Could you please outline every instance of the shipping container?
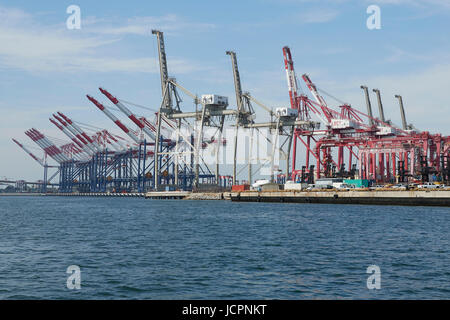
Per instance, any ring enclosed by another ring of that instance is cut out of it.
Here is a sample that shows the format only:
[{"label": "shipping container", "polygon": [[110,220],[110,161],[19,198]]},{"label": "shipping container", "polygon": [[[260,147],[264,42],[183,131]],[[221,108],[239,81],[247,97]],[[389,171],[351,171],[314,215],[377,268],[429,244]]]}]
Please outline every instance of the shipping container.
[{"label": "shipping container", "polygon": [[242,184],[244,185],[233,185],[232,187],[232,191],[235,192],[246,191],[250,190],[250,185],[246,184]]},{"label": "shipping container", "polygon": [[288,181],[284,186],[284,190],[287,191],[291,191],[289,190],[295,191],[299,191],[303,190],[307,188],[308,184],[304,183],[293,183],[292,181]]},{"label": "shipping container", "polygon": [[349,179],[347,179],[343,181],[344,183],[349,185],[353,185],[357,188],[368,188],[369,186],[369,180],[365,179],[353,179],[355,180]]}]

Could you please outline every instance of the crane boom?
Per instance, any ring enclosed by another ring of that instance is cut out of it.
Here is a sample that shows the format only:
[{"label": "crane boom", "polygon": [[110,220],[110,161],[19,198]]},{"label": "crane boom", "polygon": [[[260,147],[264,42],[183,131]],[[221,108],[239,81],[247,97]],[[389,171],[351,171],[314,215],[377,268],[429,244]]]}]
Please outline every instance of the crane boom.
[{"label": "crane boom", "polygon": [[38,145],[51,157],[56,161],[60,163],[65,161],[69,161],[70,159],[65,156],[59,148],[58,148],[52,143],[47,139],[46,139],[44,135],[37,130],[33,128],[29,130],[24,133],[28,136]]},{"label": "crane boom", "polygon": [[125,150],[128,148],[120,141],[106,130],[104,130],[105,133],[107,137],[123,150]]},{"label": "crane boom", "polygon": [[237,54],[233,51],[226,51],[226,54],[230,56],[231,58],[234,82],[235,87],[236,99],[238,111],[241,111],[243,107],[242,94],[242,89],[239,72],[236,55]]},{"label": "crane boom", "polygon": [[94,98],[88,95],[87,94],[87,98],[110,119],[125,133],[136,143],[139,144],[141,143],[140,139],[134,134],[132,132],[129,128],[125,125],[113,114],[108,110],[106,109],[104,105],[99,102]]},{"label": "crane boom", "polygon": [[158,52],[160,69],[161,83],[162,95],[164,99],[164,105],[167,109],[172,107],[172,103],[170,94],[166,94],[166,89],[169,84],[169,78],[168,73],[167,60],[165,50],[164,37],[162,32],[158,30],[152,30],[152,34],[156,35],[158,43]]},{"label": "crane boom", "polygon": [[71,142],[60,147],[63,152],[66,156],[71,157],[78,161],[82,161],[83,159],[80,153],[82,153],[82,150],[78,148],[75,144]]},{"label": "crane boom", "polygon": [[90,150],[74,135],[68,130],[67,130],[65,126],[59,124],[54,120],[50,118],[49,117],[50,122],[51,122],[57,127],[68,137],[79,147],[88,155],[91,156],[92,154]]},{"label": "crane boom", "polygon": [[371,103],[368,91],[368,87],[363,85],[361,85],[360,88],[363,89],[365,95],[366,103],[367,110],[369,118],[369,122],[370,126],[372,126],[374,125],[373,116],[372,110]]},{"label": "crane boom", "polygon": [[283,53],[286,73],[289,91],[290,102],[291,104],[291,108],[296,109],[298,109],[297,102],[298,104],[298,87],[296,75],[294,69],[294,64],[292,58],[291,52],[289,47],[285,46],[284,48],[283,46]]},{"label": "crane boom", "polygon": [[318,114],[317,115],[322,122],[326,125],[330,125],[330,124],[332,117],[327,109],[328,109],[327,105],[325,101],[322,96],[318,93],[316,86],[312,82],[310,78],[307,74],[303,74],[302,78],[305,82],[308,88],[311,92],[316,101],[322,110],[322,111],[326,118],[325,119],[322,115]]},{"label": "crane boom", "polygon": [[65,121],[62,118],[55,114],[53,114],[53,117],[57,120],[80,141],[82,142],[89,151],[89,152],[91,155],[96,153],[96,149],[82,136],[71,126]]},{"label": "crane boom", "polygon": [[264,109],[266,111],[271,115],[274,115],[273,110],[272,110],[261,102],[253,97],[254,96],[251,96],[249,92],[246,92],[242,94],[244,96],[253,102],[257,105]]},{"label": "crane boom", "polygon": [[59,153],[53,146],[48,144],[42,137],[40,133],[37,130],[33,129],[28,130],[30,131],[24,132],[37,144],[51,157],[55,160],[59,162],[63,162],[64,160],[62,156]]},{"label": "crane boom", "polygon": [[88,144],[92,146],[95,152],[96,151],[102,151],[101,147],[90,137],[77,125],[69,118],[62,113],[61,112],[57,112],[72,128],[87,140]]},{"label": "crane boom", "polygon": [[156,137],[154,133],[147,127],[123,104],[115,97],[111,95],[108,91],[102,88],[99,88],[100,91],[116,106],[133,122],[145,133],[153,140],[156,140]]},{"label": "crane boom", "polygon": [[309,89],[313,95],[317,103],[321,106],[327,107],[327,105],[325,101],[321,95],[318,92],[317,88],[310,78],[307,74],[304,74],[302,77]]},{"label": "crane boom", "polygon": [[14,139],[12,139],[14,142],[28,154],[37,162],[42,166],[45,167],[44,161],[40,159],[36,156],[23,145],[16,140]]},{"label": "crane boom", "polygon": [[39,130],[33,129],[36,133],[38,138],[40,138],[46,143],[48,147],[55,151],[55,155],[56,154],[62,158],[62,161],[70,161],[71,159],[64,154],[60,148],[59,148],[52,142],[43,134],[38,131]]},{"label": "crane boom", "polygon": [[398,95],[395,95],[395,98],[397,98],[399,102],[400,111],[402,120],[402,126],[403,130],[408,130],[409,128],[407,124],[405,110],[404,108],[402,96]]},{"label": "crane boom", "polygon": [[373,92],[375,92],[377,97],[378,106],[380,118],[380,120],[384,123],[386,122],[383,107],[381,97],[380,90],[378,89],[373,89]]}]

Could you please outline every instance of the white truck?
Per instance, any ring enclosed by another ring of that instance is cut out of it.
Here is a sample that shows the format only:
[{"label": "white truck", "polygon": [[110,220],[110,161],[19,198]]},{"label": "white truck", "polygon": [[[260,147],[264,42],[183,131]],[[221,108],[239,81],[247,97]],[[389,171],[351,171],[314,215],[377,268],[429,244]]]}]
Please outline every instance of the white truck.
[{"label": "white truck", "polygon": [[426,183],[419,185],[418,186],[419,189],[438,189],[439,187],[440,186],[431,182],[426,182]]},{"label": "white truck", "polygon": [[332,184],[333,188],[340,190],[347,190],[347,191],[351,189],[353,187],[347,184],[342,182],[337,182]]}]

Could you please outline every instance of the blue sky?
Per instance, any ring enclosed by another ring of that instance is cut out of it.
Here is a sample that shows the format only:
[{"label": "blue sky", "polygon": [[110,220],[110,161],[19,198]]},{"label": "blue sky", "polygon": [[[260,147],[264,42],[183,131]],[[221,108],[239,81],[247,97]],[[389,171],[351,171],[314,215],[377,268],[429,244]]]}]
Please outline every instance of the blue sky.
[{"label": "blue sky", "polygon": [[[421,130],[449,134],[450,42],[450,0],[392,0],[374,1],[338,0],[172,1],[17,1],[0,1],[0,151],[0,177],[38,179],[42,176],[41,167],[9,140],[14,137],[32,147],[33,143],[22,132],[34,126],[52,137],[65,138],[47,119],[53,111],[61,110],[73,118],[101,127],[113,128],[112,124],[86,100],[87,93],[100,97],[96,88],[103,86],[121,98],[156,109],[160,102],[160,91],[155,38],[149,32],[154,27],[164,32],[170,74],[194,93],[215,93],[228,96],[234,106],[234,92],[229,57],[224,54],[227,49],[237,52],[243,87],[269,106],[281,106],[289,103],[281,48],[286,45],[291,47],[298,76],[307,72],[317,86],[364,112],[365,108],[361,84],[381,90],[387,117],[400,124],[400,116],[394,94],[403,94],[408,120]],[[67,8],[71,3],[81,7],[82,30],[66,30]],[[368,30],[366,7],[375,3],[381,7],[381,30]],[[185,110],[193,109],[192,103],[186,98]],[[375,95],[371,102],[376,105]]]}]

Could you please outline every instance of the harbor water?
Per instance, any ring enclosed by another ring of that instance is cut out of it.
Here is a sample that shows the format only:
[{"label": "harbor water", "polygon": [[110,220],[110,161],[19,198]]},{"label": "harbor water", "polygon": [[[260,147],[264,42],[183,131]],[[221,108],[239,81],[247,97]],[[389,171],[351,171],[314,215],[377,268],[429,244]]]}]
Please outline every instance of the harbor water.
[{"label": "harbor water", "polygon": [[[0,299],[450,299],[450,209],[443,207],[417,207],[272,203],[237,203],[226,201],[151,200],[140,198],[24,197],[0,197]],[[80,270],[80,289],[68,289],[68,266],[78,266]],[[380,268],[380,289],[368,289],[367,280],[372,274],[366,272],[372,264]]]}]

